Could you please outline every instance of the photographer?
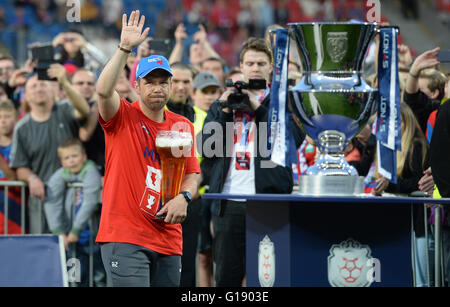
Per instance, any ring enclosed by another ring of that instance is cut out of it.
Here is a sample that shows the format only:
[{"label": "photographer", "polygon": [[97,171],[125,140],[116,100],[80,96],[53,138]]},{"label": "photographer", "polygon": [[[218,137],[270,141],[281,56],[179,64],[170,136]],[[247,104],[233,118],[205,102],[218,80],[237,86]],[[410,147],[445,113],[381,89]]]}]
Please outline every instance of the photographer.
[{"label": "photographer", "polygon": [[103,52],[87,41],[80,30],[74,28],[70,28],[65,32],[60,33],[53,38],[52,44],[55,49],[55,55],[57,55],[59,63],[64,64],[72,64],[80,68],[83,67],[93,70],[99,69],[105,65],[107,61],[107,59]]},{"label": "photographer", "polygon": [[[218,136],[209,131],[208,124],[213,122],[221,124],[223,131],[223,140],[214,140],[215,144],[221,143],[226,144],[226,138],[230,139],[229,134],[234,132],[234,140],[233,149],[229,151],[224,148],[223,156],[208,155],[208,148],[204,148],[204,166],[208,165],[211,175],[209,192],[214,193],[238,194],[273,193],[291,193],[293,186],[292,168],[280,166],[269,168],[261,167],[261,161],[269,159],[256,150],[256,142],[259,133],[264,131],[257,131],[260,123],[267,122],[270,99],[270,87],[254,88],[255,79],[269,80],[273,69],[273,58],[271,50],[266,41],[262,39],[250,38],[243,45],[240,55],[240,67],[244,76],[245,83],[235,83],[233,87],[229,87],[223,94],[211,107],[206,118],[203,131],[203,144],[212,144],[210,139]],[[213,250],[216,267],[215,281],[217,286],[241,286],[245,273],[245,229],[246,201],[227,200],[221,201],[213,201],[213,229],[214,235]],[[303,140],[304,136],[297,126],[293,124],[296,143],[298,147]],[[227,123],[234,123],[234,131],[226,131]],[[260,81],[255,81],[258,86]]]}]

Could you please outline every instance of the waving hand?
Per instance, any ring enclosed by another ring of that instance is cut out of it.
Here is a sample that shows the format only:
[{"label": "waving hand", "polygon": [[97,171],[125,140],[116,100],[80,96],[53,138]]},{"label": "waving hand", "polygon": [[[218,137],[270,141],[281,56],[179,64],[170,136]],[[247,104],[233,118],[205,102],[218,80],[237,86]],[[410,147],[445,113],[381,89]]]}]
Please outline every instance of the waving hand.
[{"label": "waving hand", "polygon": [[123,13],[122,20],[122,29],[120,41],[120,47],[130,50],[137,46],[145,40],[149,32],[149,28],[148,27],[142,32],[143,27],[145,22],[145,15],[140,16],[139,10],[131,12],[129,19],[127,23],[127,15]]}]

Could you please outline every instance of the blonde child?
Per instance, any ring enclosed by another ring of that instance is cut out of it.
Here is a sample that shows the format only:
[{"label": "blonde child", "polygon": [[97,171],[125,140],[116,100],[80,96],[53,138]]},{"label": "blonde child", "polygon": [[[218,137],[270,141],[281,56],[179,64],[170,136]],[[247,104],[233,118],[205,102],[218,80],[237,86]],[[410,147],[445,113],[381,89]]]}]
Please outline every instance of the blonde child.
[{"label": "blonde child", "polygon": [[[49,227],[53,234],[61,235],[64,239],[66,250],[71,251],[73,242],[76,249],[76,257],[80,260],[81,268],[81,286],[87,285],[87,279],[89,252],[89,243],[91,236],[93,239],[98,228],[99,196],[102,187],[100,174],[94,162],[88,160],[82,144],[79,139],[69,139],[62,142],[58,148],[58,155],[60,159],[62,167],[51,176],[47,185],[47,196],[44,206],[46,216]],[[105,277],[98,246],[94,245],[94,270],[98,277],[96,281],[102,283]],[[67,186],[71,183],[81,183],[83,188],[71,187]]]}]

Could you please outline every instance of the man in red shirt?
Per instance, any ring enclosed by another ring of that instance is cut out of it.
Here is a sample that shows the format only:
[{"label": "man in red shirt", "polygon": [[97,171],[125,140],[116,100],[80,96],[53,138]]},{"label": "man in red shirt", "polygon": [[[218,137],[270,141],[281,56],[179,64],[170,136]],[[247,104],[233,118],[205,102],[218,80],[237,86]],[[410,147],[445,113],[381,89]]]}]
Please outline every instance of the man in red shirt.
[{"label": "man in red shirt", "polygon": [[107,273],[108,283],[113,286],[178,286],[180,278],[182,246],[182,229],[180,224],[186,218],[187,206],[197,190],[200,170],[194,144],[189,155],[186,159],[181,193],[160,207],[149,203],[160,204],[161,194],[161,163],[155,144],[156,133],[161,130],[182,130],[191,134],[194,141],[194,129],[189,120],[165,109],[169,96],[172,72],[166,58],[155,55],[141,59],[136,74],[136,91],[141,99],[131,104],[121,98],[114,88],[125,65],[130,51],[147,37],[149,28],[142,31],[145,20],[144,16],[139,17],[139,11],[132,11],[127,24],[127,14],[122,15],[122,30],[119,47],[100,75],[96,89],[98,96],[99,120],[105,132],[105,158],[106,162],[102,213],[99,231],[96,241],[101,244],[103,262]]}]

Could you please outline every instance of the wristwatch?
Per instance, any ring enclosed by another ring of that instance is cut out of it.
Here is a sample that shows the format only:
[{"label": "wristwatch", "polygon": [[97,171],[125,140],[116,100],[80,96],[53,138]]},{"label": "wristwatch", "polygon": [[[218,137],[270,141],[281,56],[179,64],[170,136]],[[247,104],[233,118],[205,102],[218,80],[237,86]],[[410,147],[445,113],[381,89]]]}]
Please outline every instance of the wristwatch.
[{"label": "wristwatch", "polygon": [[181,191],[180,194],[182,194],[186,200],[188,204],[192,201],[192,196],[190,192],[186,191]]}]

